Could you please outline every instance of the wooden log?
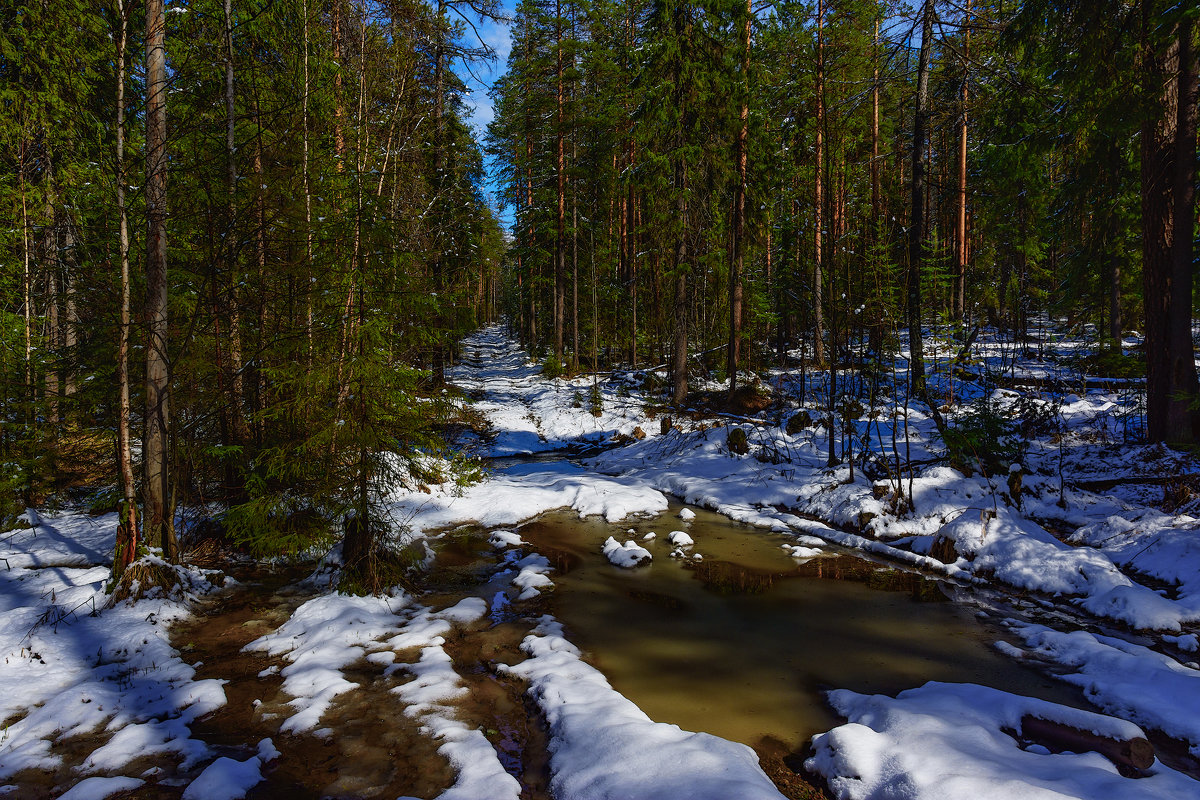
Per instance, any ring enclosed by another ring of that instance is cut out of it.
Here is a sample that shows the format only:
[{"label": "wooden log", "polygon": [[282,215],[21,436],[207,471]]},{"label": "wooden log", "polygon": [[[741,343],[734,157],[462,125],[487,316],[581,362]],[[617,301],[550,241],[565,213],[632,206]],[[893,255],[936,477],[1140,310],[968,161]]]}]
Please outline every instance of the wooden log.
[{"label": "wooden log", "polygon": [[1130,739],[1114,739],[1067,725],[1063,723],[1026,714],[1021,719],[1021,735],[1025,739],[1042,745],[1053,752],[1098,752],[1119,767],[1128,767],[1138,770],[1145,770],[1155,762],[1154,746],[1142,736]]}]

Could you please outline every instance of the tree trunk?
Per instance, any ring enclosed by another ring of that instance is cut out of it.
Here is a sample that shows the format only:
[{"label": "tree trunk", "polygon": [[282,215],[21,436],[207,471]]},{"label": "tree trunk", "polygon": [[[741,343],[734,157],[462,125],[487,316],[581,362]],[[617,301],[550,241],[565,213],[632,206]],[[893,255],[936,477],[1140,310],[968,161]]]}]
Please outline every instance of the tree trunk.
[{"label": "tree trunk", "polygon": [[129,345],[131,321],[131,301],[128,218],[125,192],[126,182],[124,153],[126,57],[128,34],[127,6],[123,0],[116,0],[119,29],[117,40],[116,143],[116,198],[119,221],[119,246],[121,302],[116,365],[118,390],[117,457],[122,497],[112,573],[117,579],[135,558],[138,544],[137,510],[131,446],[130,425]]},{"label": "tree trunk", "polygon": [[747,0],[743,40],[744,46],[742,83],[744,93],[740,110],[740,125],[736,142],[735,162],[738,173],[738,181],[733,211],[733,248],[729,279],[730,320],[727,353],[727,371],[729,379],[729,394],[732,399],[737,387],[737,371],[740,358],[740,346],[742,322],[743,289],[741,276],[743,269],[746,205],[747,171],[747,157],[750,85],[749,80],[750,55],[753,13],[751,0]]},{"label": "tree trunk", "polygon": [[814,243],[813,302],[814,328],[814,355],[817,365],[824,366],[826,359],[824,345],[825,331],[823,293],[823,251],[822,247],[824,218],[823,177],[824,161],[824,127],[825,109],[824,86],[824,51],[823,30],[824,0],[818,0],[817,15],[817,56],[815,76],[816,126],[814,149]]},{"label": "tree trunk", "polygon": [[147,244],[146,267],[147,290],[144,315],[147,326],[146,371],[146,414],[143,444],[144,470],[144,530],[147,541],[160,545],[166,559],[177,560],[177,547],[169,503],[168,437],[169,423],[168,303],[166,222],[167,206],[166,104],[168,84],[165,63],[165,17],[163,0],[146,0],[146,168]]},{"label": "tree trunk", "polygon": [[925,166],[923,156],[925,148],[929,73],[929,61],[933,32],[933,0],[924,0],[922,7],[922,35],[918,61],[917,90],[911,156],[911,210],[908,235],[909,259],[907,297],[907,318],[910,340],[910,393],[928,405],[940,430],[943,426],[940,413],[929,397],[923,358],[922,321],[922,257],[925,208]]},{"label": "tree trunk", "polygon": [[554,356],[560,367],[563,359],[566,293],[565,238],[565,200],[566,178],[564,124],[564,99],[561,2],[555,2],[556,61],[556,150],[557,210],[554,258]]},{"label": "tree trunk", "polygon": [[687,168],[682,155],[676,155],[675,173],[676,207],[676,235],[673,262],[675,284],[673,316],[674,331],[672,357],[672,406],[681,406],[686,399],[688,387],[687,360],[688,334],[688,258],[687,237],[688,233]]},{"label": "tree trunk", "polygon": [[[1192,269],[1195,216],[1195,172],[1197,121],[1197,73],[1190,20],[1178,24],[1171,41],[1160,52],[1146,47],[1145,74],[1158,94],[1157,118],[1144,123],[1142,134],[1142,165],[1143,263],[1147,366],[1147,431],[1149,440],[1186,445],[1197,440],[1197,413],[1192,409],[1198,390],[1191,333],[1192,311]],[[1148,2],[1144,8],[1147,30],[1152,23]]]},{"label": "tree trunk", "polygon": [[[970,49],[970,32],[969,27],[965,34],[963,73],[961,84],[961,113],[959,129],[958,154],[958,178],[956,234],[955,269],[952,304],[952,316],[955,322],[965,324],[965,290],[968,258],[967,221],[967,164],[968,136],[968,68]],[[966,0],[964,11],[966,25],[970,23],[970,0]]]}]

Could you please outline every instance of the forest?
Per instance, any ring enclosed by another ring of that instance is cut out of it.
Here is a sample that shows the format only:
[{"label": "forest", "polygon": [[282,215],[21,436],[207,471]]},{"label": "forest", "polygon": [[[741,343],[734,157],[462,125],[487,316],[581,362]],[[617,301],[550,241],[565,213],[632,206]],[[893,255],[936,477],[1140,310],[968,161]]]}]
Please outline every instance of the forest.
[{"label": "forest", "polygon": [[[301,741],[344,693],[415,675],[388,690],[439,743],[444,772],[393,766],[386,791],[452,797],[873,797],[862,742],[824,718],[769,740],[708,729],[678,743],[680,774],[646,759],[636,744],[660,736],[616,658],[588,662],[602,637],[571,611],[572,563],[604,554],[603,568],[648,573],[655,553],[711,592],[768,593],[783,576],[827,579],[823,559],[875,558],[997,618],[999,654],[1076,668],[1087,702],[1036,691],[974,696],[930,676],[911,701],[953,731],[955,709],[981,706],[1028,748],[1075,751],[1064,728],[1125,747],[1114,768],[1160,797],[1188,797],[1200,772],[1200,731],[1154,693],[1127,698],[1102,677],[1122,671],[1199,704],[1195,519],[1200,513],[1200,395],[1195,352],[1200,7],[1163,0],[519,0],[110,0],[10,4],[0,41],[0,532],[0,605],[31,623],[0,643],[32,666],[36,652],[68,652],[57,633],[85,607],[114,626],[75,624],[82,698],[151,664],[173,664],[163,680],[195,695],[182,706],[109,705],[155,726],[190,797],[266,797],[300,784],[339,797],[375,792],[271,765],[314,759]],[[282,725],[254,716],[259,750],[214,750],[193,723],[234,704],[179,660],[220,594],[221,574],[236,575],[281,616],[242,649],[280,688]],[[138,757],[114,736],[79,764],[51,749],[101,718],[66,729],[34,701],[0,703],[0,784],[101,798],[165,780],[117,775]],[[485,668],[538,722],[476,719],[453,698],[490,696],[464,671],[487,619],[512,637],[494,647],[529,659]],[[633,784],[583,768],[587,724],[646,726],[646,738],[598,755],[660,783]],[[177,626],[110,657],[131,671],[104,678],[109,632],[146,602]],[[855,682],[820,678],[822,704],[853,724],[915,682],[897,677],[872,701]],[[793,537],[753,567],[719,551],[733,523]],[[212,794],[207,770],[254,751],[242,793]],[[300,565],[311,601],[291,602],[266,573]],[[1073,773],[1084,797],[1127,796],[1083,766]],[[934,797],[936,765],[906,772],[913,798]],[[1012,611],[961,593],[984,584],[1016,593]],[[1023,606],[1029,592],[1073,618],[1059,626]],[[585,726],[553,709],[554,692],[589,710]],[[309,655],[328,673],[306,688],[293,671]],[[870,568],[837,561],[836,580],[873,581]],[[575,512],[586,554],[562,529],[561,508]],[[734,769],[729,787],[704,771],[710,755]],[[683,528],[658,539],[649,522],[669,512]],[[382,678],[354,680],[346,665],[370,662]],[[885,582],[921,597],[924,584],[889,574]],[[483,100],[478,74],[507,60]],[[44,579],[45,565],[101,571]],[[318,631],[332,619],[349,637],[325,643]],[[445,693],[427,701],[414,686],[437,679]],[[466,767],[483,747],[491,774]],[[998,774],[1027,772],[997,754]],[[1135,753],[1148,736],[1162,762]]]},{"label": "forest", "polygon": [[[785,361],[794,347],[810,369],[885,363],[903,330],[913,343],[912,393],[927,402],[921,330],[967,343],[985,326],[1027,343],[1039,313],[1087,330],[1106,369],[1148,379],[1144,435],[1151,441],[1192,442],[1196,383],[1191,338],[1196,122],[1195,14],[1179,5],[1024,2],[901,6],[884,3],[521,3],[512,15],[509,66],[492,91],[497,115],[481,140],[465,122],[462,68],[494,54],[467,34],[472,18],[503,15],[499,7],[465,3],[279,3],[92,8],[65,1],[15,9],[3,41],[5,211],[3,305],[4,487],[9,513],[100,477],[101,464],[129,510],[144,496],[143,535],[172,549],[168,506],[213,502],[228,505],[237,534],[284,550],[305,538],[306,510],[336,520],[390,480],[375,453],[436,449],[448,417],[436,401],[456,339],[501,314],[553,372],[667,366],[672,405],[686,401],[689,376],[728,382]],[[1129,329],[1145,331],[1144,347],[1132,355],[1113,345]],[[513,223],[502,231],[490,185]],[[142,440],[140,481],[129,453]],[[845,397],[866,390],[850,379]]]}]

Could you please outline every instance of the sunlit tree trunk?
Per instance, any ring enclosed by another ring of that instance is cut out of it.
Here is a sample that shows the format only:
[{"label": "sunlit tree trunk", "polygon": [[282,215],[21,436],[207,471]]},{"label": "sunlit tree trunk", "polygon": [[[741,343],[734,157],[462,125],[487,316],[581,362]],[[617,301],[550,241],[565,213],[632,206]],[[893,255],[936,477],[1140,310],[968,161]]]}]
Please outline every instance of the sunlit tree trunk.
[{"label": "sunlit tree trunk", "polygon": [[[968,26],[965,34],[963,72],[960,92],[961,110],[958,145],[958,172],[955,271],[953,288],[952,317],[961,324],[965,322],[966,313],[965,304],[965,291],[968,258],[967,215],[967,161],[968,139],[968,67],[970,51],[970,31]],[[964,19],[969,27],[970,22],[970,0],[966,0],[964,8]]]},{"label": "sunlit tree trunk", "polygon": [[826,360],[824,348],[825,325],[824,316],[823,235],[824,213],[823,181],[825,108],[824,85],[824,43],[823,36],[824,0],[818,0],[817,11],[817,55],[815,76],[816,126],[814,149],[814,254],[813,287],[814,353],[817,364],[824,365]]},{"label": "sunlit tree trunk", "polygon": [[940,413],[929,397],[923,357],[922,322],[922,258],[925,209],[925,172],[924,153],[926,140],[929,70],[929,62],[933,32],[933,0],[924,0],[922,7],[922,34],[918,64],[916,101],[911,156],[911,210],[908,235],[909,256],[907,298],[907,318],[910,340],[910,385],[912,395],[928,404],[940,430],[942,424]]},{"label": "sunlit tree trunk", "polygon": [[738,179],[733,210],[733,243],[729,282],[730,319],[727,352],[727,370],[729,378],[729,392],[731,400],[737,388],[737,371],[740,358],[743,295],[742,278],[744,252],[747,175],[747,156],[749,113],[749,71],[753,12],[751,0],[747,0],[743,39],[744,47],[742,65],[743,96],[740,112],[740,125],[736,140],[735,161]]},{"label": "sunlit tree trunk", "polygon": [[146,0],[146,170],[147,242],[146,268],[147,290],[144,315],[148,336],[146,352],[146,413],[143,452],[145,475],[143,490],[144,500],[144,533],[147,541],[161,545],[165,558],[177,560],[177,547],[169,503],[169,389],[167,247],[166,237],[167,201],[166,102],[168,86],[165,53],[165,17],[163,0]]},{"label": "sunlit tree trunk", "polygon": [[124,153],[126,60],[128,36],[128,8],[123,0],[117,0],[117,13],[119,28],[117,39],[116,144],[116,198],[119,223],[119,248],[121,301],[116,366],[118,390],[117,457],[122,498],[113,567],[114,577],[118,577],[135,558],[138,544],[138,529],[130,430],[129,346],[131,322],[131,300],[128,220],[126,198],[125,158]]}]

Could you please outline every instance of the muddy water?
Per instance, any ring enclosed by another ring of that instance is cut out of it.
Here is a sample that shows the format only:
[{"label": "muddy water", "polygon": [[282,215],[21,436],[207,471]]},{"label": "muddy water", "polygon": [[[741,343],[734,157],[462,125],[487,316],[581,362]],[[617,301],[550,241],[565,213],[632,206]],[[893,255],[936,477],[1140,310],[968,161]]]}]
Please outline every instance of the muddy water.
[{"label": "muddy water", "polygon": [[[797,563],[779,547],[791,538],[736,524],[706,511],[684,525],[672,510],[658,519],[616,526],[557,513],[520,528],[521,535],[558,566],[551,611],[568,627],[568,633],[616,688],[655,719],[757,746],[775,739],[794,749],[841,721],[827,709],[822,690],[837,688],[892,694],[930,681],[970,682],[1073,705],[1084,705],[1078,693],[1000,655],[991,646],[998,634],[983,627],[971,609],[950,601],[939,583],[848,555]],[[609,535],[639,540],[654,556],[653,564],[633,570],[615,569],[600,555],[601,544]],[[686,528],[704,560],[687,564],[670,556],[667,533]],[[650,530],[658,535],[651,543],[641,539]]]}]

